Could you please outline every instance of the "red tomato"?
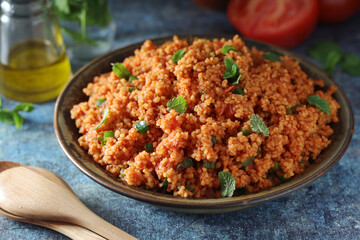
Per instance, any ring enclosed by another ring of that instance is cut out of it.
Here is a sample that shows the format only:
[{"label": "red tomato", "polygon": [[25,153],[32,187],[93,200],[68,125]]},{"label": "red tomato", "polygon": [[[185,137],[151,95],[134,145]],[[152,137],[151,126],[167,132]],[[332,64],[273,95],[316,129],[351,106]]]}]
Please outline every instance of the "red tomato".
[{"label": "red tomato", "polygon": [[317,0],[230,0],[227,9],[227,14],[230,21],[245,37],[256,39],[286,48],[292,47],[300,43],[306,39],[314,29],[317,23],[319,7]]},{"label": "red tomato", "polygon": [[359,10],[360,6],[360,0],[321,0],[319,1],[320,7],[320,21],[328,23],[335,23],[343,21],[347,19]]}]

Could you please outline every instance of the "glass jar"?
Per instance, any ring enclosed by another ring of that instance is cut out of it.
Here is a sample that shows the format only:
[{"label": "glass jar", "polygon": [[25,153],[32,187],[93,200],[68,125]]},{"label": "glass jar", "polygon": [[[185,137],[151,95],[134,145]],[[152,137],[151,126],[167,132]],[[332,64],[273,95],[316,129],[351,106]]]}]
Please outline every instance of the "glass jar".
[{"label": "glass jar", "polygon": [[69,80],[71,76],[71,67],[66,52],[59,26],[54,12],[53,5],[51,0],[1,0],[0,33],[0,93],[9,98],[20,101],[33,102],[44,102],[56,98],[64,86]]}]

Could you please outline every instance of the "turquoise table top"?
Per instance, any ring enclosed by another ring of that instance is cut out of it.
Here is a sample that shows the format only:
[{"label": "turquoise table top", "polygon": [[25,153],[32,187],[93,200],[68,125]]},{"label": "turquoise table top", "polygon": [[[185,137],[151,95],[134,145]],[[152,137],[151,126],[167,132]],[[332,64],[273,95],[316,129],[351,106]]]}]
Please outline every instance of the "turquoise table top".
[{"label": "turquoise table top", "polygon": [[[22,164],[45,168],[61,176],[70,186],[81,200],[94,212],[114,225],[140,239],[346,239],[360,239],[360,91],[360,77],[351,76],[336,68],[334,78],[343,88],[351,102],[355,117],[355,130],[351,144],[342,159],[326,174],[313,184],[287,196],[256,207],[229,213],[205,215],[180,213],[166,210],[119,195],[99,185],[80,172],[67,158],[60,148],[53,130],[53,119],[54,101],[36,105],[33,112],[23,114],[25,121],[23,126],[18,130],[13,126],[0,123],[0,160],[16,161]],[[111,1],[111,7],[117,26],[116,40],[113,49],[150,38],[183,33],[218,33],[237,34],[236,30],[228,21],[225,13],[200,8],[190,1]],[[305,42],[290,50],[306,57],[306,50],[313,44],[320,40],[329,40],[338,44],[347,52],[352,52],[360,56],[360,12],[345,22],[334,25],[319,24],[310,37]],[[67,239],[67,237],[48,229],[11,220],[0,215],[0,240],[19,239]],[[12,108],[18,103],[1,96],[3,107]]]}]

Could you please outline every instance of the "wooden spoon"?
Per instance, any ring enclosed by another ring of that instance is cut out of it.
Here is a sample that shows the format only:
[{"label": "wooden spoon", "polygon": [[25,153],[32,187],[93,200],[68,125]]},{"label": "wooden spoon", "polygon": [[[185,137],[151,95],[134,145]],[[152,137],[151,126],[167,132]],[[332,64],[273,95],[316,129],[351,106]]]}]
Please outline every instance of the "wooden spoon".
[{"label": "wooden spoon", "polygon": [[54,221],[70,223],[84,227],[108,239],[137,239],[132,236],[110,224],[89,210],[76,196],[73,192],[68,189],[68,185],[64,181],[62,184],[56,183],[41,174],[20,165],[19,167],[11,168],[0,173],[0,208],[15,215],[30,219]]},{"label": "wooden spoon", "polygon": [[[22,217],[12,214],[0,208],[0,214],[12,219],[23,222],[37,225],[48,228],[61,233],[67,236],[72,239],[79,240],[104,240],[104,238],[93,232],[85,228],[72,224],[59,222],[47,221],[35,220]],[[43,174],[53,181],[63,185],[64,180],[55,174],[42,168],[34,167],[28,167],[24,166],[27,168],[37,172],[40,174]],[[15,162],[5,161],[0,161],[0,173],[10,168],[21,166],[24,165]],[[70,187],[68,189],[72,191]]]}]

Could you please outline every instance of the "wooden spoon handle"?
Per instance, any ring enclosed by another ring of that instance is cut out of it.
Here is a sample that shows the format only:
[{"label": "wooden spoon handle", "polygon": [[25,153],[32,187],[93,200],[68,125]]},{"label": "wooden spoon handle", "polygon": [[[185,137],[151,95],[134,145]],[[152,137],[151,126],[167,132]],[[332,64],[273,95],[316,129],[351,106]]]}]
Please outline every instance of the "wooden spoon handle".
[{"label": "wooden spoon handle", "polygon": [[[87,210],[86,214],[83,214],[76,219],[76,224],[77,224],[86,228],[90,229],[100,235],[110,240],[115,240],[119,239],[126,240],[134,240],[138,239],[111,224],[100,217],[87,208]],[[84,207],[86,207],[85,204]],[[85,211],[82,212],[85,213]]]}]

